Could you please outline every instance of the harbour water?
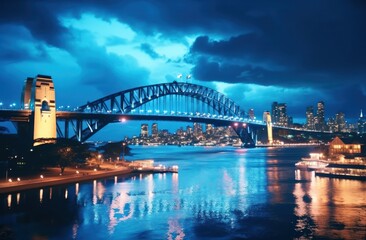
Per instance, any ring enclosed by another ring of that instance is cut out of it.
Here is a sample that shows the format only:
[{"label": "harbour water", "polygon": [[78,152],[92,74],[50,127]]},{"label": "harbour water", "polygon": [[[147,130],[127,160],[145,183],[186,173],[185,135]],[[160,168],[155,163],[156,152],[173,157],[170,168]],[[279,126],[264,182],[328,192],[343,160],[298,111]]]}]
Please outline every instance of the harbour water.
[{"label": "harbour water", "polygon": [[179,173],[167,174],[120,176],[87,182],[0,195],[0,237],[5,236],[11,239],[310,239],[366,239],[366,183],[361,181],[316,177],[313,172],[296,170],[294,165],[300,158],[308,155],[312,148],[266,148],[244,149],[229,147],[187,147],[165,146],[147,147],[139,146],[131,148],[134,155],[126,158],[130,160],[137,159],[154,159],[156,164],[179,165]]}]

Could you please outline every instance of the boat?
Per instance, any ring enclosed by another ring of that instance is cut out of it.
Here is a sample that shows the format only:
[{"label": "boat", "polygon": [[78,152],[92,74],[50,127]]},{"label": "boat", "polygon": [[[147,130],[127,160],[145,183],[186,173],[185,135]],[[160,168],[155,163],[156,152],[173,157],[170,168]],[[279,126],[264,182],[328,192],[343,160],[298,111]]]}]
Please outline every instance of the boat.
[{"label": "boat", "polygon": [[345,155],[336,155],[338,156],[333,156],[333,158],[329,160],[329,164],[327,168],[315,171],[315,175],[317,176],[335,178],[351,179],[362,180],[366,180],[366,158],[364,157],[345,158]]},{"label": "boat", "polygon": [[361,180],[366,181],[366,169],[356,169],[342,168],[344,169],[338,168],[325,168],[327,169],[317,170],[316,169],[315,174],[316,176],[325,177],[335,178],[348,179]]},{"label": "boat", "polygon": [[327,161],[327,160],[322,153],[310,153],[310,157],[305,158],[301,158],[301,161],[300,161],[295,164],[296,168],[297,168],[301,170],[314,170],[323,169],[329,165],[329,164]]}]

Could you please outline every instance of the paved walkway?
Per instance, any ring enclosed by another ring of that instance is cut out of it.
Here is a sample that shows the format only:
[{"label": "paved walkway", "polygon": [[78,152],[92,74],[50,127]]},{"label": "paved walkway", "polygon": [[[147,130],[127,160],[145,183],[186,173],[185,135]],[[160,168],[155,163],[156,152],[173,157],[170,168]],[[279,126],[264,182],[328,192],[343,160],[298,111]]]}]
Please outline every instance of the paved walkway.
[{"label": "paved walkway", "polygon": [[88,169],[66,168],[63,174],[60,176],[60,168],[50,168],[36,176],[30,176],[19,180],[12,178],[12,182],[7,182],[4,180],[0,181],[0,193],[7,193],[35,188],[42,187],[50,186],[69,183],[78,182],[118,175],[127,174],[133,172],[131,168],[119,165],[104,163],[98,170]]}]

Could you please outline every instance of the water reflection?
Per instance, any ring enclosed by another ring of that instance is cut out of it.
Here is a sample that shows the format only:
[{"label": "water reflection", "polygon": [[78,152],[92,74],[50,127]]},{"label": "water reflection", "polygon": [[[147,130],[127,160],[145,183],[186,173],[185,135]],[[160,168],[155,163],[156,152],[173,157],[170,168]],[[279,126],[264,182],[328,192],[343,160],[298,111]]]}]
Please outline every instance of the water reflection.
[{"label": "water reflection", "polygon": [[[42,203],[43,197],[43,189],[40,189],[39,192],[39,199],[40,203]],[[51,196],[51,195],[50,194],[50,196]],[[51,200],[51,197],[50,198]]]},{"label": "water reflection", "polygon": [[10,193],[7,198],[7,204],[8,208],[11,208],[12,196]]},{"label": "water reflection", "polygon": [[[87,182],[4,195],[0,218],[0,224],[5,224],[19,233],[21,239],[32,239],[37,233],[49,239],[207,239],[215,238],[236,239],[258,239],[330,238],[363,239],[366,230],[365,201],[365,183],[349,180],[337,180],[316,177],[312,172],[294,170],[294,164],[301,157],[307,155],[307,149],[265,149],[185,148],[175,148],[176,154],[167,156],[165,150],[160,156],[156,153],[158,160],[165,165],[179,164],[179,174],[143,174],[127,177],[115,177]],[[31,230],[26,227],[30,224],[35,227]],[[141,159],[145,156],[137,154],[136,158]]]}]

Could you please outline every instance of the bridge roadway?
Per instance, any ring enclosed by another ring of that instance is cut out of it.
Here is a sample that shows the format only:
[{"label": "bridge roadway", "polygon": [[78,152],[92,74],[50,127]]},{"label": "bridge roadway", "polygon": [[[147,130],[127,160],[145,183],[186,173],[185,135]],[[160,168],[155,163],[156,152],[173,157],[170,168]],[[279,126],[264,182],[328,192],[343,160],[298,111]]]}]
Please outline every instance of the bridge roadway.
[{"label": "bridge roadway", "polygon": [[[190,122],[209,123],[218,126],[228,126],[235,122],[242,123],[248,123],[258,125],[265,126],[265,124],[247,122],[243,121],[227,119],[190,115],[174,115],[164,114],[160,115],[146,114],[129,114],[107,113],[90,113],[71,111],[56,111],[56,118],[61,120],[65,120],[69,119],[78,120],[91,119],[100,120],[102,119],[112,123],[113,122],[122,122],[130,120],[142,120],[149,121],[147,120],[158,121],[171,121]],[[32,111],[30,110],[9,110],[0,110],[0,121],[25,122],[29,122]]]},{"label": "bridge roadway", "polygon": [[[192,122],[212,124],[216,126],[228,126],[232,125],[236,123],[241,124],[249,124],[249,126],[264,127],[267,125],[260,121],[255,121],[244,119],[245,120],[231,119],[227,119],[216,117],[217,118],[192,115],[184,115],[154,114],[129,114],[107,113],[89,113],[73,111],[56,111],[56,118],[62,120],[79,120],[92,119],[99,120],[103,119],[111,123],[122,122],[132,120],[139,121],[169,121],[188,122]],[[32,111],[30,110],[18,110],[0,109],[0,121],[25,122],[29,122]],[[327,131],[321,132],[316,131],[298,128],[292,128],[280,126],[273,125],[272,127],[275,129],[282,129],[296,131],[300,132],[315,133],[332,133]]]}]

